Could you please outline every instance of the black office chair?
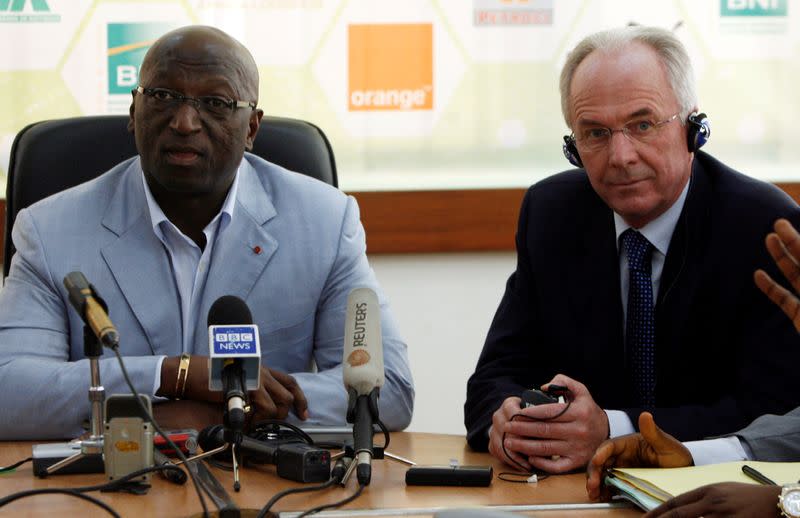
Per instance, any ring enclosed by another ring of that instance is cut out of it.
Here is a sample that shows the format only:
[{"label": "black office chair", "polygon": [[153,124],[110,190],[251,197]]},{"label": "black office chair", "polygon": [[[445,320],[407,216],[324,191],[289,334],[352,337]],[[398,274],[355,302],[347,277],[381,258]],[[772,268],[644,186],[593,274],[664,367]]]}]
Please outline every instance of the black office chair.
[{"label": "black office chair", "polygon": [[[16,216],[20,210],[45,197],[97,177],[118,163],[137,154],[134,138],[127,130],[128,116],[91,116],[45,121],[30,124],[18,133],[12,145],[7,179],[3,274],[8,276],[11,258],[15,250],[10,236]],[[329,142],[321,129],[311,123],[294,119],[264,116],[252,152],[260,157],[294,171],[305,174],[337,187],[338,180],[334,156]]]}]

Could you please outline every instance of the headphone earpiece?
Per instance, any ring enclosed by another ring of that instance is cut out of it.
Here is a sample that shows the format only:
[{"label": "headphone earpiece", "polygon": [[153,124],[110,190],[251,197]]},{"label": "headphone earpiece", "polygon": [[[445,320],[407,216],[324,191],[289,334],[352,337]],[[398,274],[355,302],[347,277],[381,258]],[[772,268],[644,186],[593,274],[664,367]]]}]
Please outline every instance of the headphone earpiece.
[{"label": "headphone earpiece", "polygon": [[687,142],[689,151],[694,152],[700,149],[707,142],[710,137],[711,133],[710,123],[706,114],[696,112],[689,115],[687,119]]},{"label": "headphone earpiece", "polygon": [[566,159],[573,165],[579,168],[583,168],[583,164],[577,149],[575,138],[573,135],[566,135],[563,137],[564,143],[562,146],[563,153]]}]

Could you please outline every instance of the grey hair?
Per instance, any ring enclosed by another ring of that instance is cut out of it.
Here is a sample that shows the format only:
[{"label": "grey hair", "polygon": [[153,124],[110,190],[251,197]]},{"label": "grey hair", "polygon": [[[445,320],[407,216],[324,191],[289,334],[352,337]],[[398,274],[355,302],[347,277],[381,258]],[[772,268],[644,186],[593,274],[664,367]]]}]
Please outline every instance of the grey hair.
[{"label": "grey hair", "polygon": [[657,27],[637,26],[628,26],[595,33],[584,38],[568,55],[560,76],[560,89],[562,113],[567,126],[571,128],[569,96],[571,83],[576,70],[585,58],[595,51],[614,51],[636,42],[649,46],[658,54],[666,70],[668,79],[681,111],[681,121],[685,121],[692,109],[697,106],[697,94],[692,66],[687,52],[684,46],[672,32]]}]

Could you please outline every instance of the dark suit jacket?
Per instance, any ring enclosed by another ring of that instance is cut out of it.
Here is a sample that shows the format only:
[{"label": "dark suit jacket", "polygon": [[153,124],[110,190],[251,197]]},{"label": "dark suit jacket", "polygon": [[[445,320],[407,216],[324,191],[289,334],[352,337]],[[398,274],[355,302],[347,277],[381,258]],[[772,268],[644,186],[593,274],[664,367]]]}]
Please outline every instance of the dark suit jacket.
[{"label": "dark suit jacket", "polygon": [[[795,371],[800,362],[800,340],[790,321],[753,284],[754,269],[764,268],[776,279],[783,279],[765,250],[764,239],[778,216],[800,223],[800,207],[775,186],[739,174],[703,152],[696,153],[689,192],[669,247],[656,302],[656,362],[657,374],[655,422],[682,441],[735,432],[766,412],[783,413],[796,406],[800,380]],[[558,372],[585,383],[598,405],[605,409],[625,410],[635,425],[641,409],[633,407],[624,352],[623,313],[613,213],[594,192],[584,170],[572,170],[548,178],[530,187],[523,201],[516,238],[518,260],[492,324],[475,371],[468,382],[464,416],[470,445],[476,449],[486,449],[491,416],[505,398],[549,381]]]}]

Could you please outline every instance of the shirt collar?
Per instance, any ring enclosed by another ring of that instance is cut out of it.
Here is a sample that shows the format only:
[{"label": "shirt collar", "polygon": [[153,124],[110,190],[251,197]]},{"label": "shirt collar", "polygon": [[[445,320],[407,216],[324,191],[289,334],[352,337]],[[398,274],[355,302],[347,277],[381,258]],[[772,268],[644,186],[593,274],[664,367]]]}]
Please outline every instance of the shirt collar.
[{"label": "shirt collar", "polygon": [[[687,197],[689,186],[691,182],[690,177],[676,202],[662,214],[641,228],[637,229],[660,253],[666,256],[670,242]],[[632,228],[620,215],[614,212],[614,219],[616,234],[616,241],[618,248],[620,235],[629,228]]]},{"label": "shirt collar", "polygon": [[[168,222],[171,224],[161,208],[155,199],[148,185],[142,170],[142,179],[144,186],[145,195],[153,229],[158,235],[161,223]],[[237,196],[241,164],[240,164],[222,207],[217,217],[213,218],[210,224],[217,220],[219,214],[225,215],[222,224],[226,227],[232,220]]]}]

